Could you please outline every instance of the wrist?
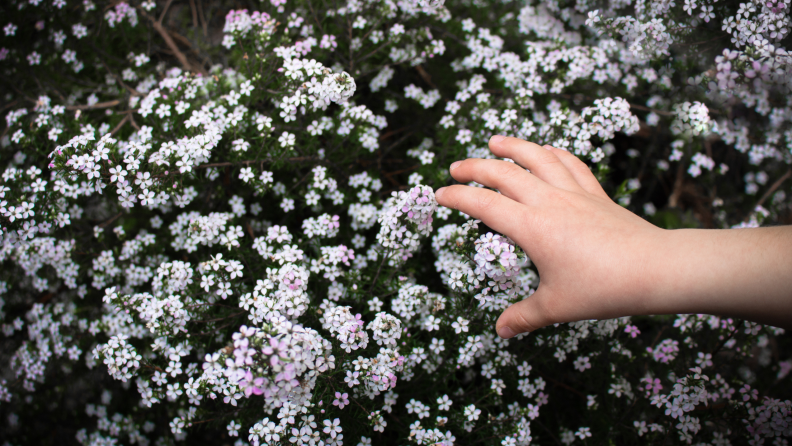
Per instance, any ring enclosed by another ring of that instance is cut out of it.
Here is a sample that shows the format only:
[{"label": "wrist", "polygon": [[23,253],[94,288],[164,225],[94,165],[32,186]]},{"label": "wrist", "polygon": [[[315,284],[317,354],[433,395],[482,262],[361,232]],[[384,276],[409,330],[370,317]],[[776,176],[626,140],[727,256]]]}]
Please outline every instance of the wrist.
[{"label": "wrist", "polygon": [[664,230],[652,267],[656,272],[650,274],[653,289],[648,291],[647,314],[703,313],[738,317],[779,326],[789,323],[789,316],[792,312],[792,264],[789,253],[792,253],[792,234],[787,227],[768,228],[710,230],[696,229]]}]

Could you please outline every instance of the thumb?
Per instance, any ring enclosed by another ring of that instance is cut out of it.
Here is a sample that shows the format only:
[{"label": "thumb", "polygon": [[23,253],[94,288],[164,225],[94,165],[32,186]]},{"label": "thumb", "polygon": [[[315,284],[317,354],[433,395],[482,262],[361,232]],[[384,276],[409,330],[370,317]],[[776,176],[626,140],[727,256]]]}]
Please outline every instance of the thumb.
[{"label": "thumb", "polygon": [[555,322],[550,316],[546,303],[551,298],[548,293],[547,289],[540,286],[538,290],[530,296],[525,299],[510,306],[500,316],[496,324],[496,331],[501,338],[508,339],[513,337],[521,333],[530,332],[551,324]]}]

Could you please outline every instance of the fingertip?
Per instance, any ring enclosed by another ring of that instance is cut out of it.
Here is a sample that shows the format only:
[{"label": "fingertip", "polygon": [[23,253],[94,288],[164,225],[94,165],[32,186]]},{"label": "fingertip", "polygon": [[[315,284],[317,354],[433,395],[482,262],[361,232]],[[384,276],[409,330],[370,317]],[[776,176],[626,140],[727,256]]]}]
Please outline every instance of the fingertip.
[{"label": "fingertip", "polygon": [[448,187],[442,187],[435,191],[435,199],[439,202],[444,194],[447,188]]},{"label": "fingertip", "polygon": [[496,330],[499,337],[503,338],[504,339],[509,339],[515,336],[517,334],[508,326],[502,326]]},{"label": "fingertip", "polygon": [[491,145],[496,144],[506,139],[506,136],[500,135],[494,135],[490,138],[489,143]]}]

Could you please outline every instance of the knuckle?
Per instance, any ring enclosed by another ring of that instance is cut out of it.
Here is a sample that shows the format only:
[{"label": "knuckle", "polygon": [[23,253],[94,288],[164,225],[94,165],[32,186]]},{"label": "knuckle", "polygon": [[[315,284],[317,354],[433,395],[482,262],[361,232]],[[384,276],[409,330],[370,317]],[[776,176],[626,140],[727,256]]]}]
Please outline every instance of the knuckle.
[{"label": "knuckle", "polygon": [[515,318],[517,324],[521,332],[532,332],[536,330],[542,327],[535,323],[530,322],[526,314],[522,311],[516,311]]},{"label": "knuckle", "polygon": [[559,317],[557,305],[553,299],[544,299],[539,297],[535,303],[540,321],[543,327],[544,326],[556,323],[563,322]]},{"label": "knuckle", "polygon": [[568,192],[564,190],[560,189],[552,189],[548,191],[546,198],[549,203],[554,203],[560,206],[568,206],[570,203],[570,197]]},{"label": "knuckle", "polygon": [[538,154],[537,161],[540,164],[555,164],[561,162],[560,158],[555,154],[549,151],[545,151],[545,153]]},{"label": "knuckle", "polygon": [[523,170],[516,165],[512,163],[506,162],[499,162],[497,167],[495,171],[499,179],[510,179],[515,177],[521,174],[522,171]]},{"label": "knuckle", "polygon": [[489,192],[480,195],[476,197],[475,202],[475,206],[477,210],[481,211],[485,211],[492,208],[495,204],[496,198],[493,193]]},{"label": "knuckle", "polygon": [[578,176],[591,175],[593,176],[587,165],[586,165],[575,158],[578,161],[576,162],[573,161],[568,169]]}]

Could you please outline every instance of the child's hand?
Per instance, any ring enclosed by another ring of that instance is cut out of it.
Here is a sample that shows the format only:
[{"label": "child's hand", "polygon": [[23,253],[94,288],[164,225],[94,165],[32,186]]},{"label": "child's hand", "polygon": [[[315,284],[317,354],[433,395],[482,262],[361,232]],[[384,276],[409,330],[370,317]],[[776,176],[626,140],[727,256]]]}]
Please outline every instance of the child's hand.
[{"label": "child's hand", "polygon": [[497,156],[514,160],[517,164],[496,160],[470,159],[451,164],[451,175],[462,184],[473,181],[498,190],[501,194],[486,189],[457,185],[440,189],[435,196],[441,205],[459,210],[481,220],[488,226],[510,237],[524,249],[539,271],[541,282],[535,294],[507,309],[498,320],[497,329],[499,336],[507,338],[554,323],[590,319],[610,318],[642,312],[639,303],[630,298],[642,294],[642,285],[651,274],[648,262],[664,232],[615,203],[607,196],[587,166],[571,153],[548,146],[541,146],[512,137],[493,136],[489,143],[490,150]]},{"label": "child's hand", "polygon": [[702,313],[732,316],[792,329],[792,227],[720,230],[683,229],[671,231],[658,228],[615,203],[608,197],[586,165],[566,151],[509,137],[493,136],[489,143],[491,151],[498,156],[514,160],[517,164],[496,160],[470,159],[453,163],[450,168],[453,178],[462,183],[474,181],[501,192],[460,185],[441,188],[435,193],[438,203],[470,215],[511,238],[523,248],[536,266],[540,276],[540,285],[533,295],[505,310],[496,324],[497,333],[504,339],[554,323],[647,314]]}]

